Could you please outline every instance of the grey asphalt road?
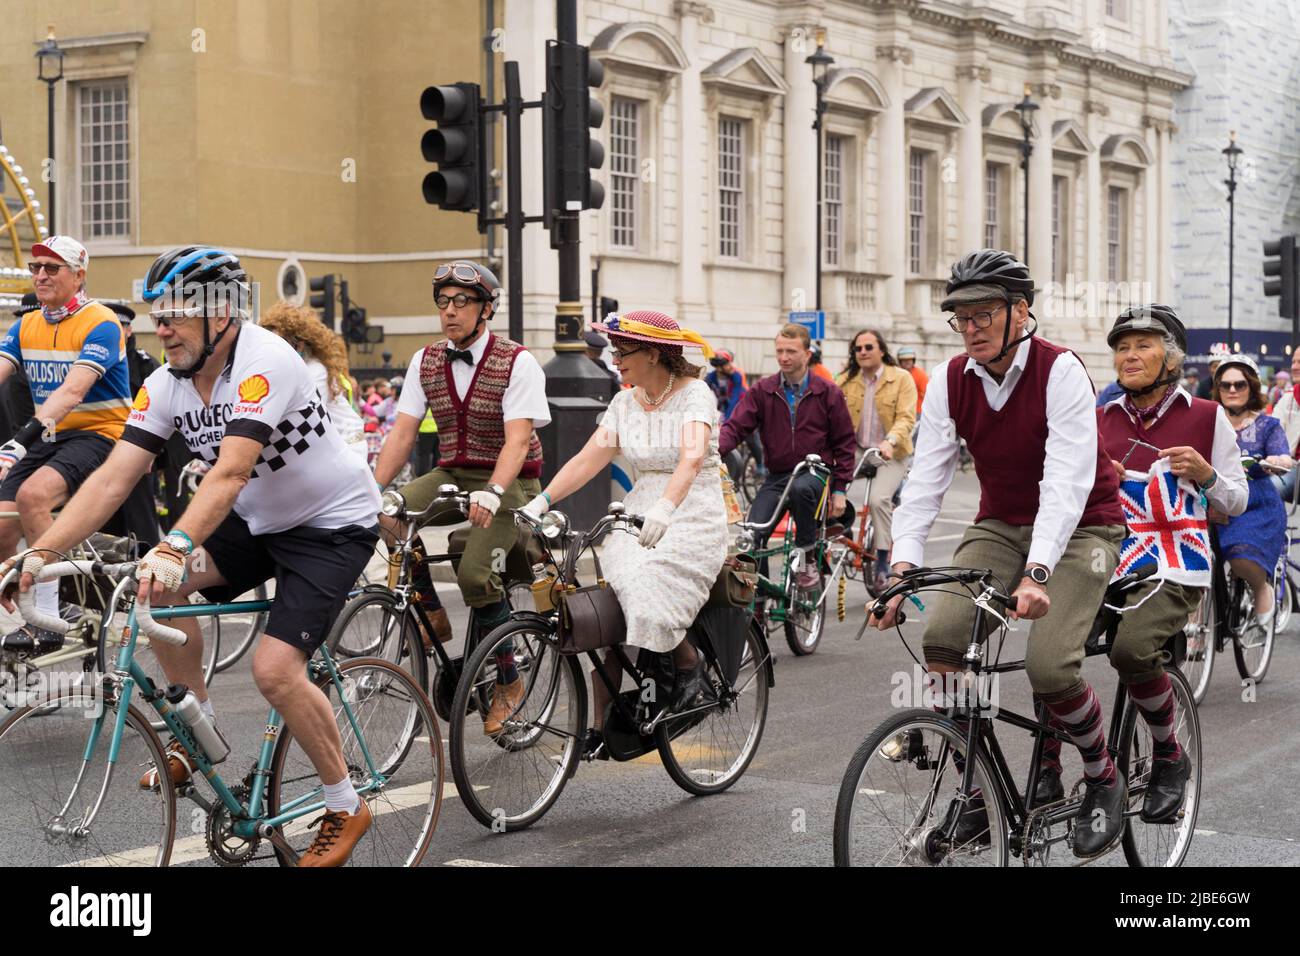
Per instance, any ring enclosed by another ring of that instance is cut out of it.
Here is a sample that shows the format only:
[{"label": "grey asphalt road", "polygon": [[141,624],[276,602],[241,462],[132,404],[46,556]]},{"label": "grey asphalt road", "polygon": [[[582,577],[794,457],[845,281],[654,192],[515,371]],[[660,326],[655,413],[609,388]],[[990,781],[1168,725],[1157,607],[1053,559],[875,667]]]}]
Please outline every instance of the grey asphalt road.
[{"label": "grey asphalt road", "polygon": [[[654,753],[630,763],[583,763],[549,814],[527,831],[499,835],[482,828],[459,803],[448,766],[446,797],[426,865],[830,865],[834,810],[841,779],[852,753],[877,724],[895,712],[890,695],[896,684],[912,679],[915,662],[896,634],[872,631],[855,643],[865,593],[860,583],[851,582],[846,621],[832,621],[816,655],[796,659],[781,640],[773,646],[777,674],[764,735],[752,767],[728,793],[704,798],[688,796],[671,781]],[[1204,747],[1203,798],[1188,865],[1300,865],[1300,804],[1294,799],[1300,755],[1300,619],[1296,614],[1291,630],[1280,636],[1270,672],[1249,700],[1238,680],[1230,654],[1219,660],[1208,695],[1200,710]],[[220,723],[235,752],[222,769],[237,776],[251,763],[266,716],[245,659],[214,681],[213,694]],[[975,510],[977,491],[973,475],[958,475],[926,553],[928,564],[945,564]],[[1008,675],[999,686],[1001,707],[1028,714],[1033,710],[1023,673]],[[1108,721],[1115,690],[1114,674],[1104,658],[1089,658],[1085,671],[1103,698]],[[1017,776],[1023,778],[1030,745],[1026,735],[1010,730],[999,735]],[[466,620],[453,585],[439,585],[459,634]],[[922,613],[902,629],[913,652],[919,654]],[[1024,652],[1024,624],[1008,638],[1003,658]],[[1066,751],[1067,785],[1081,774],[1078,757]],[[1125,865],[1118,851],[1094,865]],[[189,865],[211,865],[199,852]]]}]

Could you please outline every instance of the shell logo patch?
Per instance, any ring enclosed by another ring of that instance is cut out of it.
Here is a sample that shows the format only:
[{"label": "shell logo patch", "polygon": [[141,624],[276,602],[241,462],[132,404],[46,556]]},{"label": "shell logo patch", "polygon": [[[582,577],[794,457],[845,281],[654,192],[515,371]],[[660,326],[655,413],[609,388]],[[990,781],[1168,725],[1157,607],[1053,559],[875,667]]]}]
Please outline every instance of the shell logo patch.
[{"label": "shell logo patch", "polygon": [[241,402],[253,404],[259,402],[269,394],[270,388],[268,380],[265,376],[258,374],[250,377],[241,382],[238,387],[237,392]]},{"label": "shell logo patch", "polygon": [[138,392],[133,402],[133,410],[143,412],[148,409],[150,402],[147,390],[143,385]]}]

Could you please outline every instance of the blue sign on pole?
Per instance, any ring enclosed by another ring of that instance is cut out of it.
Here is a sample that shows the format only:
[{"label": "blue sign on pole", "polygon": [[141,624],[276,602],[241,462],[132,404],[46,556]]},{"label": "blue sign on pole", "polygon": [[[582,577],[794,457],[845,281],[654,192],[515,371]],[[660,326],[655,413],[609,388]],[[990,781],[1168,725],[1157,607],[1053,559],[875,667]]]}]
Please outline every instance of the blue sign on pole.
[{"label": "blue sign on pole", "polygon": [[789,322],[805,326],[808,330],[812,339],[819,341],[825,338],[825,311],[792,311],[787,314]]}]

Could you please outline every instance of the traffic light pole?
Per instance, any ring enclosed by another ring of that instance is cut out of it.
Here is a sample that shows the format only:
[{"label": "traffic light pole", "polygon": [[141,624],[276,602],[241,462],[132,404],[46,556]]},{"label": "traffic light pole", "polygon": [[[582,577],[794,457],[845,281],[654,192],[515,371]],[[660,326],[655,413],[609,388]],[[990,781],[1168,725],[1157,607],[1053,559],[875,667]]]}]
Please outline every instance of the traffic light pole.
[{"label": "traffic light pole", "polygon": [[504,65],[506,133],[507,201],[506,221],[507,229],[507,282],[509,317],[509,336],[513,341],[522,343],[524,338],[523,317],[523,231],[525,223],[522,206],[521,159],[521,119],[523,107],[518,62],[510,61]]}]

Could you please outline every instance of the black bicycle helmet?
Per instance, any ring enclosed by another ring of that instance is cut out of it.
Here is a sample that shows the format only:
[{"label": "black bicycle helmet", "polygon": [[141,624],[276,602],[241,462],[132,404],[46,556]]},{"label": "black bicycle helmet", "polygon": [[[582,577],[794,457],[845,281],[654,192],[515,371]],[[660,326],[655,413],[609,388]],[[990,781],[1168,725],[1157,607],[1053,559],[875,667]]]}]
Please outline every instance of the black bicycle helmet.
[{"label": "black bicycle helmet", "polygon": [[1129,308],[1118,316],[1107,336],[1107,345],[1113,349],[1118,339],[1123,335],[1130,332],[1168,332],[1184,354],[1188,349],[1185,327],[1173,308],[1160,304],[1148,304]]},{"label": "black bicycle helmet", "polygon": [[[950,311],[964,300],[955,294],[962,290],[977,286],[991,287],[981,291],[981,298],[996,298],[999,289],[1010,313],[1014,295],[1023,297],[1029,307],[1033,305],[1034,285],[1027,266],[1007,251],[986,248],[967,254],[953,264],[941,310]],[[1015,340],[1010,339],[1012,324],[1009,318],[1004,327],[1002,348],[993,358],[981,364],[987,366],[999,361],[1013,349],[1034,335],[1037,329],[1037,319],[1030,314],[1034,321],[1033,328]],[[983,291],[989,291],[990,295],[984,296]]]},{"label": "black bicycle helmet", "polygon": [[[152,303],[167,296],[177,309],[189,302],[229,303],[233,319],[247,317],[250,300],[250,288],[248,275],[235,255],[217,248],[201,245],[189,245],[175,248],[157,258],[147,271],[142,296],[144,301]],[[210,316],[206,307],[203,316],[203,351],[199,359],[191,368],[182,370],[169,367],[169,371],[178,378],[190,378],[200,371],[232,323],[212,338],[210,334]]]},{"label": "black bicycle helmet", "polygon": [[459,260],[439,265],[436,269],[433,281],[433,295],[437,297],[445,286],[454,286],[477,290],[485,301],[492,303],[495,309],[501,292],[501,284],[493,272],[485,266],[469,260]]}]

